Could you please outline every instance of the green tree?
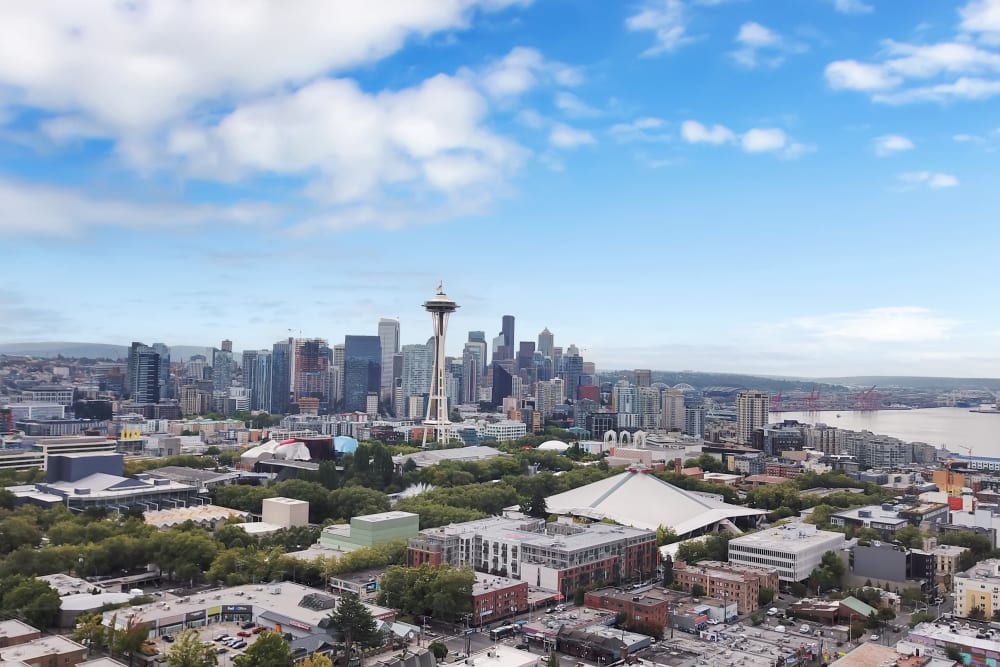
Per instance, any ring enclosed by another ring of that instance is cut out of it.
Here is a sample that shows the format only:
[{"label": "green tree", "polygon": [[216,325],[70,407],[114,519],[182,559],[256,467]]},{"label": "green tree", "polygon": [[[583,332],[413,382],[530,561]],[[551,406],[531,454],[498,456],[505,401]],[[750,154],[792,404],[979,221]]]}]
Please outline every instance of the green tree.
[{"label": "green tree", "polygon": [[258,637],[245,651],[242,655],[237,656],[233,661],[234,667],[293,667],[294,663],[293,653],[289,644],[279,633],[265,630]]},{"label": "green tree", "polygon": [[922,547],[923,543],[923,535],[919,528],[912,526],[907,526],[895,532],[894,539],[904,546],[911,549],[918,549]]},{"label": "green tree", "polygon": [[895,619],[896,615],[895,611],[888,607],[881,607],[878,611],[878,618],[882,621],[889,621]]},{"label": "green tree", "polygon": [[448,656],[448,649],[446,645],[437,641],[429,643],[428,648],[438,661],[442,660]]},{"label": "green tree", "polygon": [[314,653],[308,656],[298,664],[298,667],[333,667],[333,661],[325,655],[317,653]]},{"label": "green tree", "polygon": [[663,577],[662,584],[665,588],[674,583],[673,559],[667,554],[663,559],[661,564],[663,573]]},{"label": "green tree", "polygon": [[349,658],[355,646],[367,648],[379,645],[382,639],[375,620],[366,607],[354,593],[345,593],[340,599],[339,603],[329,617],[329,627],[341,636],[346,651]]},{"label": "green tree", "polygon": [[219,663],[213,646],[203,646],[197,632],[189,630],[178,635],[168,654],[167,659],[168,667],[214,667]]},{"label": "green tree", "polygon": [[540,491],[537,491],[530,500],[527,506],[527,514],[532,517],[537,518],[544,518],[548,516],[548,512],[545,494]]},{"label": "green tree", "polygon": [[762,607],[771,604],[774,599],[775,591],[771,588],[767,587],[763,587],[759,590],[758,597],[758,604]]},{"label": "green tree", "polygon": [[704,587],[700,584],[694,584],[691,588],[691,593],[692,597],[703,597],[706,593]]},{"label": "green tree", "polygon": [[151,541],[151,559],[169,579],[189,580],[200,577],[211,565],[219,550],[219,544],[204,529],[185,530],[181,527],[166,531],[158,532]]},{"label": "green tree", "polygon": [[99,612],[90,614],[82,615],[77,619],[77,625],[73,633],[71,639],[88,647],[88,652],[93,653],[102,650],[107,646],[107,641],[108,637],[107,628],[102,621],[102,616]]},{"label": "green tree", "polygon": [[128,656],[130,666],[135,656],[141,649],[148,637],[148,627],[139,620],[137,614],[130,614],[124,624],[119,627],[117,614],[112,616],[109,632],[108,646],[112,653],[117,653],[122,656]]},{"label": "green tree", "polygon": [[920,623],[933,621],[936,617],[934,613],[930,612],[918,612],[911,615],[911,619],[908,624],[911,629]]},{"label": "green tree", "polygon": [[7,554],[22,546],[34,547],[40,542],[42,535],[38,527],[31,520],[16,515],[12,515],[0,521],[0,554]]},{"label": "green tree", "polygon": [[546,662],[546,667],[559,667],[560,661],[560,657],[558,653],[554,650],[549,652]]},{"label": "green tree", "polygon": [[963,665],[963,656],[961,650],[957,646],[953,645],[946,645],[944,651],[947,658],[956,662]]},{"label": "green tree", "polygon": [[16,576],[13,581],[4,581],[5,591],[2,598],[2,607],[5,612],[24,619],[27,623],[43,630],[53,625],[58,615],[61,603],[58,593],[46,582],[38,579]]}]

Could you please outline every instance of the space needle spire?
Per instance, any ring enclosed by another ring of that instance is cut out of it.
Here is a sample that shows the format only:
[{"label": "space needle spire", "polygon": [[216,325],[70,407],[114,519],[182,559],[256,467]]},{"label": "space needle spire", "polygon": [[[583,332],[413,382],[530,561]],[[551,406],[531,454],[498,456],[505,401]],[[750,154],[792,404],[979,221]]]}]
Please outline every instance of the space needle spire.
[{"label": "space needle spire", "polygon": [[422,446],[427,447],[429,431],[433,431],[436,442],[447,443],[451,435],[448,411],[447,380],[445,361],[445,340],[449,315],[460,307],[443,292],[443,284],[439,283],[436,295],[424,303],[423,307],[431,314],[434,338],[434,358],[430,392],[424,424]]}]

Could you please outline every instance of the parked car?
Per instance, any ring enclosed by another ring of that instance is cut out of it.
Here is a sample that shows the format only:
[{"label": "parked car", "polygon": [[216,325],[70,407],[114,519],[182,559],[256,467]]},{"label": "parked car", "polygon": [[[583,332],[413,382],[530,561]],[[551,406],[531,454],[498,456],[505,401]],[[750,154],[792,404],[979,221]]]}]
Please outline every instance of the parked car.
[{"label": "parked car", "polygon": [[262,626],[257,626],[253,628],[251,632],[254,634],[258,634],[265,630],[266,628]]},{"label": "parked car", "polygon": [[225,633],[220,633],[214,637],[214,641],[218,642],[226,639],[229,638],[229,635]]},{"label": "parked car", "polygon": [[167,643],[173,643],[175,640],[173,636],[168,634],[162,636],[162,640]]},{"label": "parked car", "polygon": [[249,637],[253,634],[250,630],[244,629],[239,631],[238,630],[237,635],[240,637]]},{"label": "parked car", "polygon": [[215,653],[220,655],[223,654],[228,653],[229,649],[225,647],[221,646],[215,649]]},{"label": "parked car", "polygon": [[876,634],[872,634],[870,637],[870,641],[879,641],[880,637],[880,635]]},{"label": "parked car", "polygon": [[246,621],[242,623],[240,627],[243,629],[250,629],[254,627],[255,623],[252,621]]},{"label": "parked car", "polygon": [[240,640],[231,645],[231,647],[235,650],[241,649],[246,647],[247,643],[244,641]]}]

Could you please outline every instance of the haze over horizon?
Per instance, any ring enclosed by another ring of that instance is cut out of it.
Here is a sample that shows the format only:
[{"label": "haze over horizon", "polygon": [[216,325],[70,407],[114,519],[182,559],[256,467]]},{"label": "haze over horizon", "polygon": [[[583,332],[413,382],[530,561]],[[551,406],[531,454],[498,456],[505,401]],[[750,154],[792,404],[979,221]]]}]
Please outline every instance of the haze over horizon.
[{"label": "haze over horizon", "polygon": [[615,3],[592,0],[428,0],[331,5],[325,2],[93,3],[65,2],[0,4],[0,238],[6,277],[0,289],[0,342],[67,340],[215,345],[229,337],[238,349],[265,347],[291,334],[340,341],[345,334],[374,334],[379,317],[400,317],[402,343],[425,342],[432,328],[420,305],[440,281],[462,308],[451,318],[448,350],[457,354],[469,329],[496,335],[504,314],[517,316],[516,340],[533,340],[547,326],[560,347],[575,343],[600,368],[654,368],[811,377],[878,375],[1000,377],[1000,313],[991,307],[1000,227],[996,222],[1000,135],[1000,0],[890,2],[885,0],[655,0]]}]

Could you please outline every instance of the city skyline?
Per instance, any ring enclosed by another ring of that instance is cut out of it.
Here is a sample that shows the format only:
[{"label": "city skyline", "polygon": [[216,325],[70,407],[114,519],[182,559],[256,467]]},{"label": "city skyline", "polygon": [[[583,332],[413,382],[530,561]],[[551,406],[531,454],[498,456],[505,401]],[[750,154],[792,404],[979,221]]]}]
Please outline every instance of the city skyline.
[{"label": "city skyline", "polygon": [[[420,305],[441,279],[462,309],[451,322],[448,354],[461,358],[467,331],[484,331],[490,345],[505,313],[517,317],[516,346],[548,328],[563,349],[574,343],[601,368],[643,368],[797,376],[890,375],[1000,376],[1000,315],[988,307],[1000,230],[994,223],[1000,130],[993,108],[1000,93],[1000,0],[886,2],[877,0],[653,0],[611,4],[590,0],[412,0],[404,9],[372,6],[332,10],[323,2],[218,5],[217,14],[196,3],[159,6],[14,3],[0,11],[0,146],[0,240],[5,246],[5,284],[0,289],[0,342],[57,341],[199,345],[232,338],[238,350],[266,349],[288,337],[375,336],[379,318],[399,319],[398,344],[424,343],[431,334]],[[443,245],[449,260],[431,269],[426,258]]]}]

